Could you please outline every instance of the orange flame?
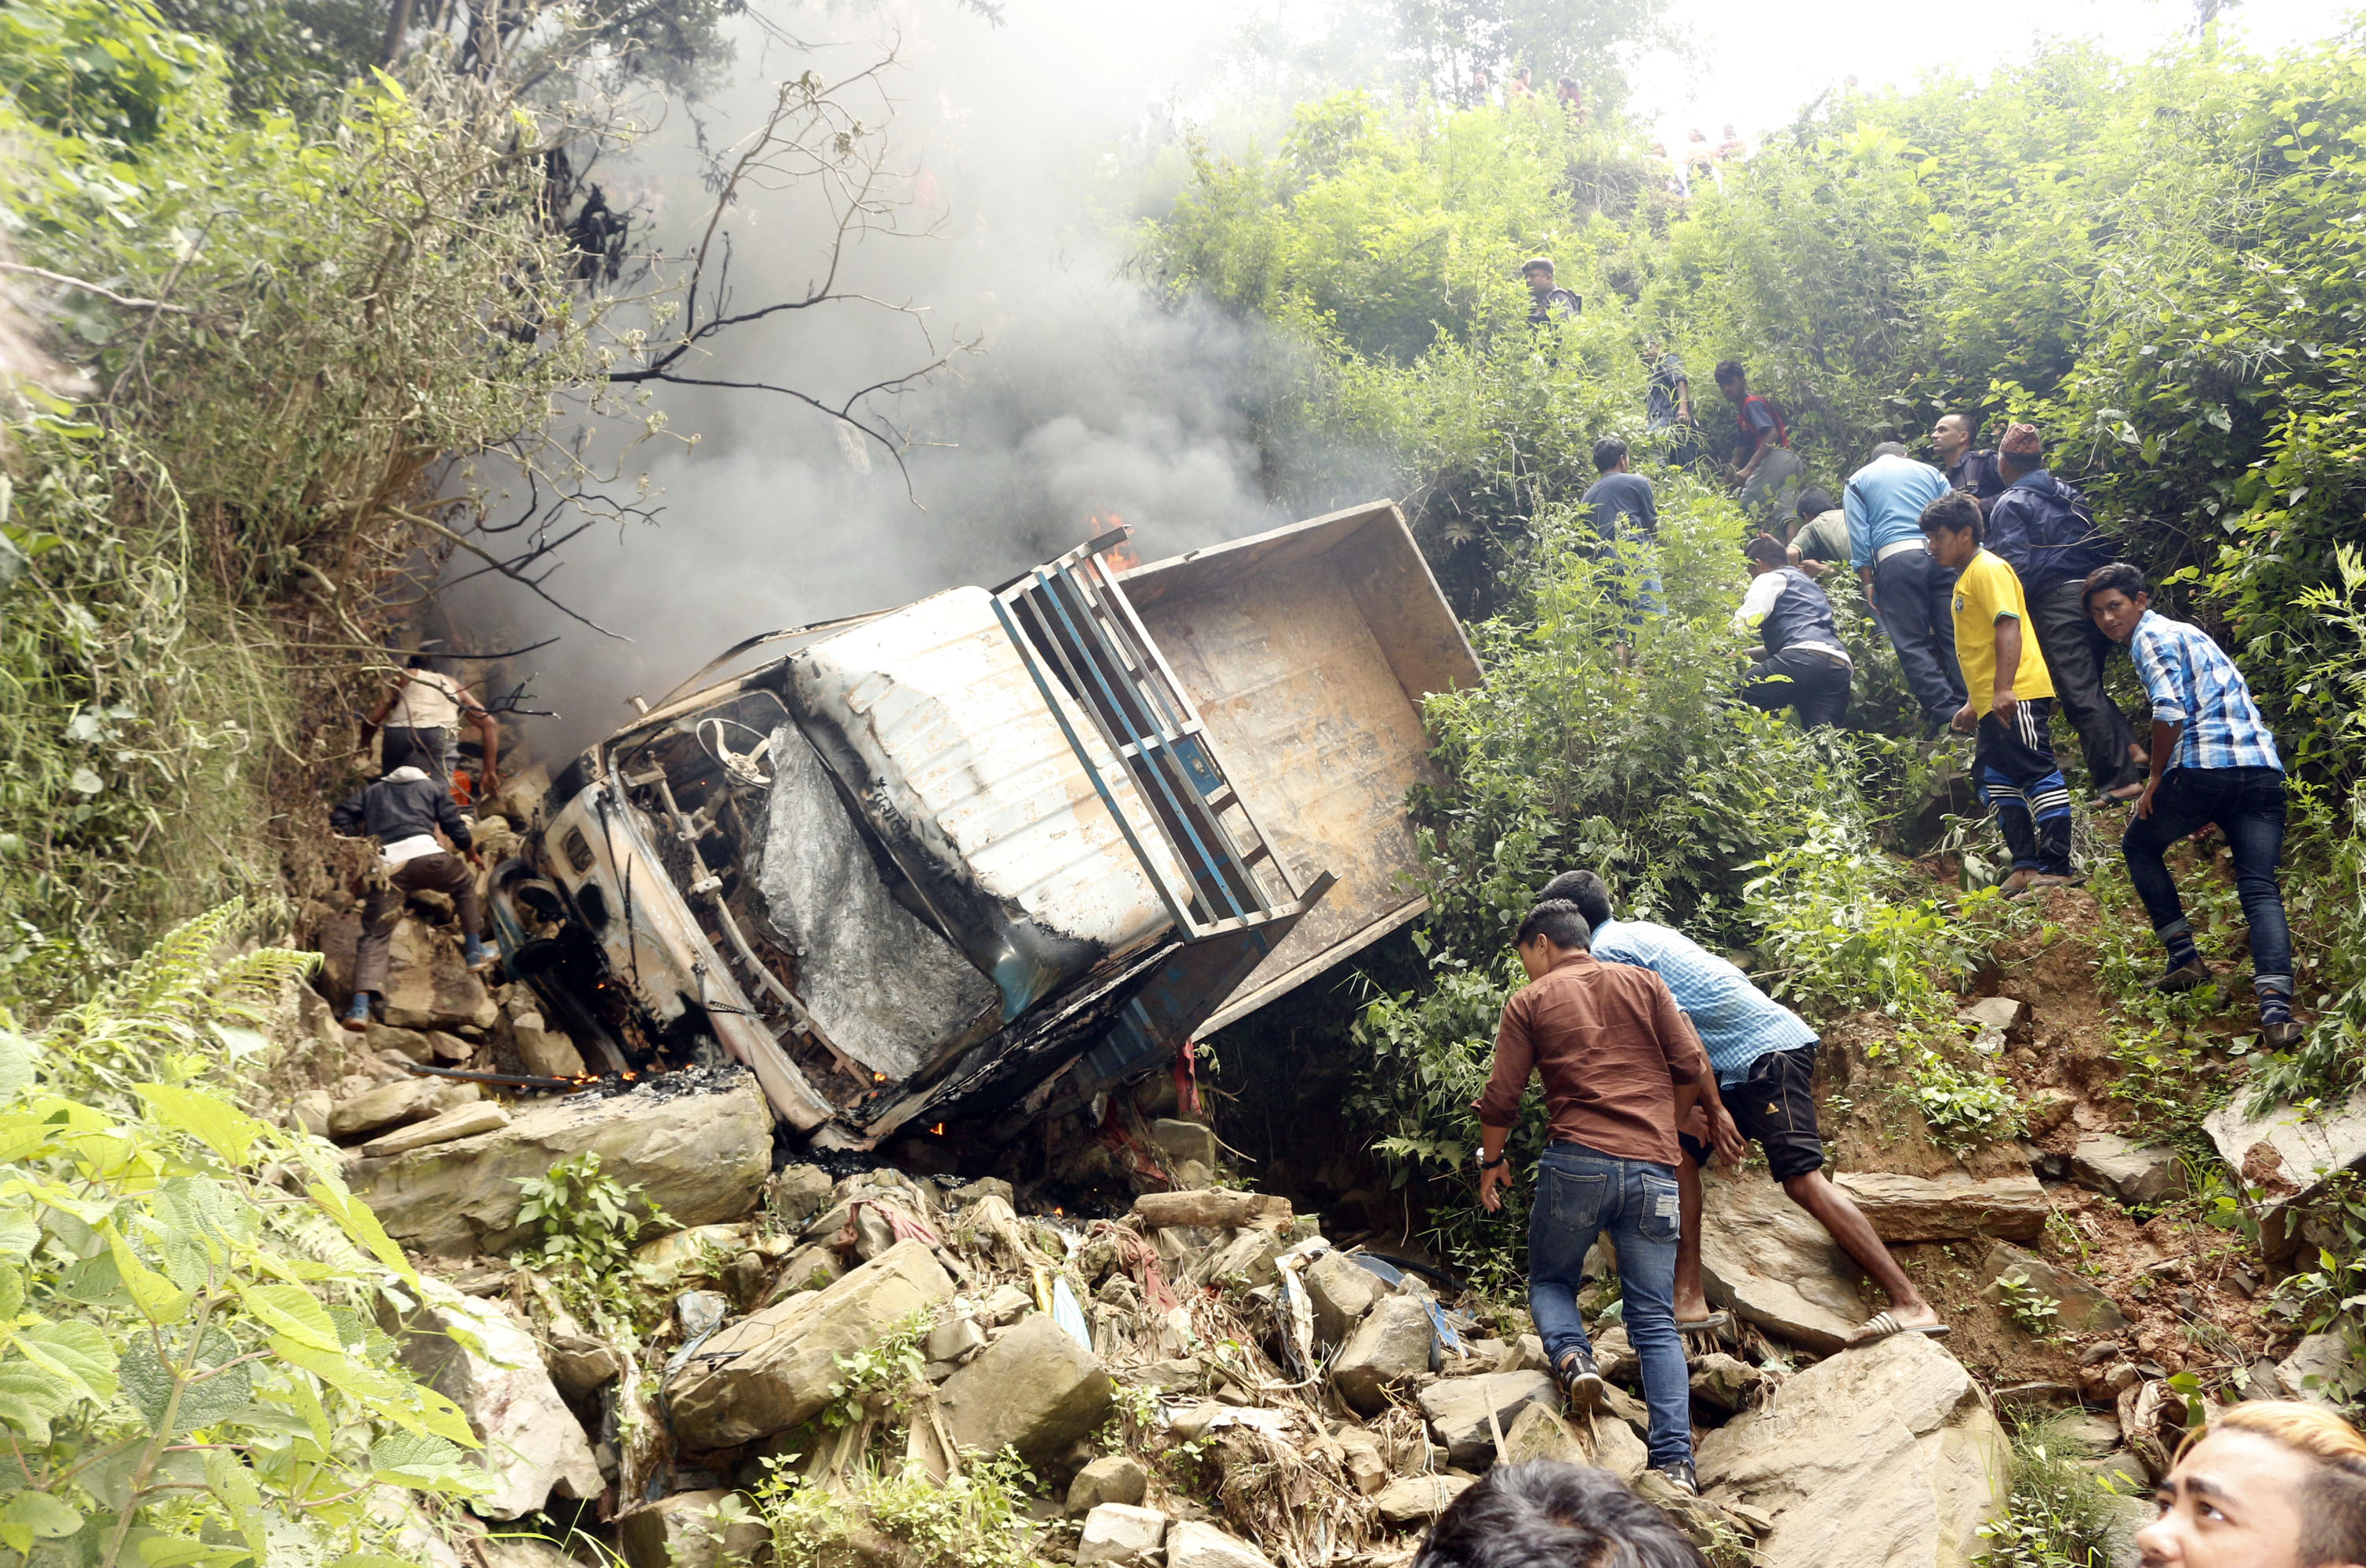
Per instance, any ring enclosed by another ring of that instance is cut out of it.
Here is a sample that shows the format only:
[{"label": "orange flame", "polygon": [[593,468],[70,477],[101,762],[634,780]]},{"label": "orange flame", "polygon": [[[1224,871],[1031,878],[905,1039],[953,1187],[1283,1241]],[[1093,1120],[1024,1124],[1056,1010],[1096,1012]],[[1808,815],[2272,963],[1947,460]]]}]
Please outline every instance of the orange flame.
[{"label": "orange flame", "polygon": [[[1102,558],[1110,570],[1121,572],[1133,570],[1142,564],[1139,555],[1130,539],[1105,551]],[[1088,537],[1097,538],[1126,527],[1123,519],[1115,513],[1092,514],[1088,521]]]}]

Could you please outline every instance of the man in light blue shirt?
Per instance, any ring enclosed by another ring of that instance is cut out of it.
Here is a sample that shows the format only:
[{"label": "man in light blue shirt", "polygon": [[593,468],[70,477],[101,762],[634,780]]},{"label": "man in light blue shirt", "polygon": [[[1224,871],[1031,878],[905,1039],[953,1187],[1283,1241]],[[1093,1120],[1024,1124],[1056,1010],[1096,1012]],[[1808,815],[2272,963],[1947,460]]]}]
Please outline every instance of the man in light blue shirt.
[{"label": "man in light blue shirt", "polygon": [[[1614,919],[1607,884],[1591,870],[1556,875],[1540,892],[1538,900],[1564,899],[1575,904],[1591,929],[1594,958],[1650,969],[1665,982],[1707,1054],[1728,1111],[1743,1136],[1760,1143],[1773,1177],[1888,1294],[1893,1305],[1861,1326],[1849,1342],[1861,1345],[1902,1331],[1943,1337],[1950,1330],[1898,1265],[1857,1206],[1827,1178],[1813,1087],[1818,1036],[1803,1020],[1760,991],[1738,967],[1670,928],[1648,921]],[[1677,1325],[1690,1331],[1718,1326],[1726,1320],[1707,1307],[1701,1267],[1702,1165],[1712,1150],[1687,1131],[1678,1138],[1684,1154],[1676,1170],[1683,1211],[1674,1284]]]},{"label": "man in light blue shirt", "polygon": [[1927,735],[1944,734],[1966,699],[1955,656],[1952,601],[1955,576],[1932,557],[1919,522],[1923,509],[1952,488],[1940,469],[1907,457],[1902,445],[1886,442],[1873,448],[1870,460],[1848,479],[1842,501],[1852,555],[1867,602],[1896,652],[1904,676],[1924,716]]}]

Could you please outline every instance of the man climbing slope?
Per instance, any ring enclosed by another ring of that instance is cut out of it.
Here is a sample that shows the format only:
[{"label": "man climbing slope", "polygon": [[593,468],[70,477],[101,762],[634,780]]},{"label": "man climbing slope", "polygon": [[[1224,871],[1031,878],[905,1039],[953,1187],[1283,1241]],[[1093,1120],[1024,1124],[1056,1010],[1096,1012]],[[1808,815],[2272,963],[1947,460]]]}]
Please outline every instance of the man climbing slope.
[{"label": "man climbing slope", "polygon": [[2236,885],[2244,908],[2263,1039],[2270,1048],[2289,1048],[2305,1033],[2292,1016],[2293,974],[2291,936],[2277,875],[2285,825],[2284,775],[2276,743],[2232,660],[2201,628],[2152,612],[2147,584],[2137,568],[2121,561],[2098,569],[2084,584],[2085,603],[2098,628],[2113,640],[2127,643],[2153,705],[2149,773],[2122,843],[2130,878],[2168,952],[2168,969],[2153,985],[2164,993],[2186,991],[2209,980],[2211,972],[2199,952],[2164,853],[2205,823],[2218,825],[2232,852]]},{"label": "man climbing slope", "polygon": [[1501,1187],[1510,1179],[1505,1145],[1532,1071],[1543,1081],[1550,1128],[1529,1224],[1530,1311],[1554,1373],[1574,1407],[1597,1404],[1606,1392],[1576,1300],[1585,1256],[1606,1231],[1617,1252],[1627,1327],[1640,1365],[1649,1417],[1650,1464],[1684,1492],[1696,1491],[1690,1434],[1688,1374],[1672,1303],[1682,1207],[1675,1175],[1679,1120],[1702,1101],[1711,1136],[1731,1157],[1741,1154],[1739,1138],[1718,1102],[1711,1066],[1665,983],[1644,970],[1594,961],[1586,923],[1572,903],[1548,900],[1530,910],[1515,933],[1515,948],[1530,982],[1511,996],[1501,1017],[1490,1082],[1475,1106],[1483,1134],[1479,1201],[1491,1213],[1502,1208]]},{"label": "man climbing slope", "polygon": [[[407,894],[423,889],[444,893],[453,899],[464,940],[464,959],[469,970],[480,972],[491,966],[495,957],[479,939],[480,910],[475,878],[464,854],[474,860],[470,830],[447,785],[420,767],[405,762],[342,803],[332,811],[331,827],[341,835],[376,837],[381,849],[366,884],[351,1003],[341,1022],[356,1033],[367,1029],[374,1001],[385,989],[393,934]],[[439,828],[453,848],[437,836]]]},{"label": "man climbing slope", "polygon": [[[1892,1305],[1858,1327],[1850,1343],[1862,1345],[1904,1331],[1943,1337],[1950,1330],[1901,1269],[1857,1206],[1827,1178],[1812,1085],[1819,1038],[1806,1021],[1757,989],[1735,964],[1707,952],[1675,930],[1649,921],[1614,919],[1608,886],[1595,872],[1582,870],[1558,874],[1540,891],[1540,904],[1563,899],[1574,904],[1591,930],[1594,956],[1603,964],[1647,969],[1664,981],[1708,1055],[1726,1110],[1741,1137],[1760,1144],[1774,1179],[1889,1296]],[[1725,1315],[1709,1312],[1704,1293],[1701,1260],[1702,1190],[1700,1170],[1711,1149],[1689,1133],[1682,1134],[1677,1175],[1684,1204],[1674,1285],[1677,1324],[1686,1331],[1723,1326]],[[1739,1161],[1719,1141],[1718,1153]]]}]

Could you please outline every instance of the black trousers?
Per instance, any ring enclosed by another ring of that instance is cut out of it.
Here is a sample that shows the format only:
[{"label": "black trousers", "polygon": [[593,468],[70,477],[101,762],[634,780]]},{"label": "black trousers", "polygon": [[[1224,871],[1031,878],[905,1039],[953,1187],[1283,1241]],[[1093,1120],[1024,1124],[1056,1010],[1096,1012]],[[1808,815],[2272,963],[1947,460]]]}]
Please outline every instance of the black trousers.
[{"label": "black trousers", "polygon": [[1796,707],[1803,728],[1838,726],[1845,717],[1853,693],[1851,666],[1813,651],[1792,649],[1781,650],[1750,668],[1740,694],[1743,702],[1765,711],[1778,711],[1786,706]]},{"label": "black trousers", "polygon": [[1952,602],[1955,576],[1925,549],[1902,550],[1877,562],[1874,570],[1874,606],[1876,618],[1896,652],[1903,675],[1928,723],[1944,728],[1967,700],[1956,657]]},{"label": "black trousers", "polygon": [[2141,780],[2146,771],[2131,761],[2128,750],[2136,739],[2127,719],[2103,688],[2103,666],[2111,643],[2092,624],[2082,604],[2083,582],[2075,579],[2039,587],[2026,594],[2031,621],[2061,708],[2080,739],[2084,761],[2093,787],[2101,793]]}]

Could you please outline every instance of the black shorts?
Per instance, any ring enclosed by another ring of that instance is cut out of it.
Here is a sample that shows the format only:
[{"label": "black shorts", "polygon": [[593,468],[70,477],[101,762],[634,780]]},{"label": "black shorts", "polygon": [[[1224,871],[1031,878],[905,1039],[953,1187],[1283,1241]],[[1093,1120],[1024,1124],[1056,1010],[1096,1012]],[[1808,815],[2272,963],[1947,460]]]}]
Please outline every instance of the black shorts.
[{"label": "black shorts", "polygon": [[[1744,1138],[1757,1142],[1766,1156],[1772,1176],[1779,1182],[1821,1169],[1826,1149],[1820,1133],[1813,1086],[1818,1043],[1761,1056],[1743,1083],[1720,1089],[1720,1099]],[[1712,1150],[1689,1135],[1680,1134],[1680,1143],[1696,1164],[1706,1164]]]}]

